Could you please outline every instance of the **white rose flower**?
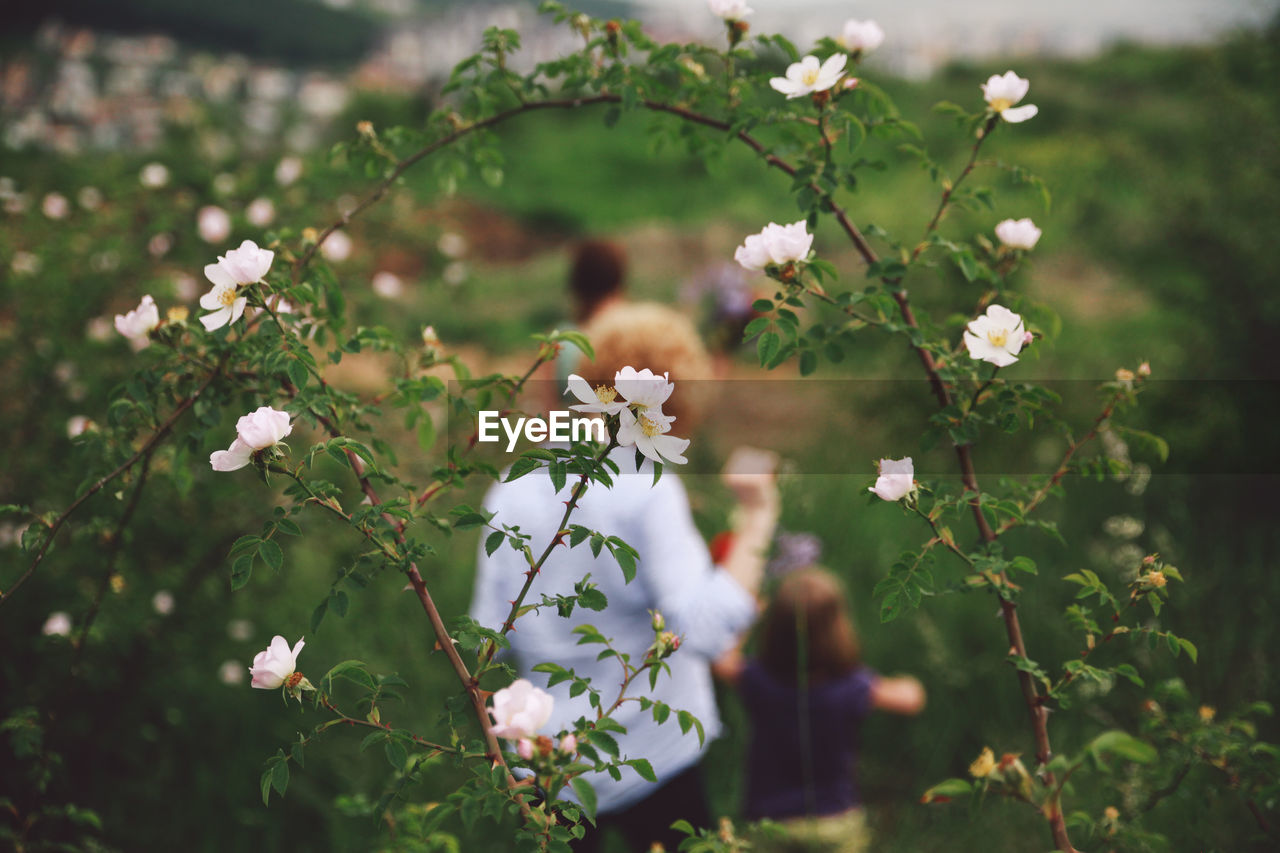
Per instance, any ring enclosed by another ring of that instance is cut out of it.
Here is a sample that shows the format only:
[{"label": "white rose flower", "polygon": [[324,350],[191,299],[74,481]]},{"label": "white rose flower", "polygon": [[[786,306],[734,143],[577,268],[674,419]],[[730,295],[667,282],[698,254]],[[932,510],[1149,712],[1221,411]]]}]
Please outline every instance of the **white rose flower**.
[{"label": "white rose flower", "polygon": [[228,324],[236,322],[243,313],[248,298],[239,295],[240,286],[260,282],[269,270],[274,256],[273,252],[258,247],[253,241],[245,240],[238,249],[231,250],[224,256],[219,256],[217,263],[205,265],[204,273],[214,287],[200,299],[200,306],[215,313],[200,316],[200,321],[209,332]]},{"label": "white rose flower", "polygon": [[788,225],[781,225],[770,222],[759,234],[748,236],[735,252],[734,259],[747,270],[760,271],[770,264],[781,264],[804,261],[808,256],[812,246],[813,236],[807,232],[807,224],[805,219]]},{"label": "white rose flower", "polygon": [[160,320],[157,306],[150,295],[144,295],[138,307],[122,315],[115,315],[114,324],[117,331],[132,342],[141,342],[144,346],[151,331],[158,327]]},{"label": "white rose flower", "polygon": [[762,233],[746,236],[744,243],[735,250],[734,258],[743,268],[753,271],[761,271],[770,263],[771,259]]},{"label": "white rose flower", "polygon": [[875,485],[868,490],[884,500],[892,502],[898,501],[910,494],[914,487],[914,471],[912,457],[907,457],[900,460],[881,459],[878,468],[879,473]]},{"label": "white rose flower", "polygon": [[70,635],[72,630],[72,623],[70,617],[66,612],[58,611],[50,614],[42,628],[42,633],[46,636],[60,636],[65,637]]},{"label": "white rose flower", "polygon": [[874,50],[881,45],[885,37],[884,30],[873,20],[861,21],[850,19],[844,25],[843,31],[839,41],[846,49],[852,52],[859,51],[866,53]]},{"label": "white rose flower", "polygon": [[170,175],[169,170],[162,164],[155,161],[144,166],[139,175],[139,179],[143,186],[153,189],[160,188],[164,186],[168,183]]},{"label": "white rose flower", "polygon": [[291,650],[284,636],[276,635],[267,649],[257,654],[249,671],[251,677],[251,687],[261,689],[275,689],[282,685],[294,675],[298,657],[305,644],[301,638]]},{"label": "white rose flower", "polygon": [[535,687],[528,679],[518,679],[509,686],[498,691],[493,696],[493,705],[489,710],[494,722],[493,732],[495,736],[511,740],[533,737],[550,718],[554,705],[554,699],[548,692]]},{"label": "white rose flower", "polygon": [[988,362],[1003,368],[1018,361],[1017,355],[1025,344],[1025,331],[1021,317],[1003,306],[991,304],[985,315],[980,316],[968,324],[963,339],[971,358]]},{"label": "white rose flower", "polygon": [[253,225],[257,227],[265,227],[273,221],[276,213],[274,203],[266,197],[260,197],[253,200],[246,208],[246,218]]},{"label": "white rose flower", "polygon": [[199,235],[206,243],[221,243],[229,237],[231,232],[231,222],[229,214],[223,209],[216,206],[211,205],[200,208],[197,215],[197,228]]},{"label": "white rose flower", "polygon": [[1016,108],[1012,105],[1019,103],[1029,91],[1029,80],[1020,77],[1011,70],[1002,75],[993,75],[981,87],[984,97],[990,108],[1005,120],[1011,123],[1019,123],[1034,117],[1038,112],[1038,107],[1029,104]]},{"label": "white rose flower", "polygon": [[711,12],[726,21],[734,21],[741,20],[752,14],[754,10],[748,7],[745,0],[708,0],[708,5]]},{"label": "white rose flower", "polygon": [[569,406],[570,410],[585,413],[599,413],[607,415],[615,415],[628,405],[626,400],[619,400],[617,390],[603,385],[593,390],[585,379],[575,374],[571,374],[567,381],[566,393],[572,393],[582,404]]},{"label": "white rose flower", "polygon": [[787,69],[785,77],[775,77],[770,79],[770,86],[791,99],[814,93],[825,91],[834,86],[842,75],[848,58],[846,54],[838,53],[833,55],[820,65],[817,57],[812,55],[806,56],[799,62],[791,64]]},{"label": "white rose flower", "polygon": [[674,383],[670,382],[666,372],[660,377],[647,368],[638,371],[629,366],[625,366],[615,373],[615,386],[617,393],[627,405],[635,407],[641,411],[655,412],[661,416],[661,407],[674,391]]},{"label": "white rose flower", "polygon": [[78,437],[94,426],[93,421],[86,416],[82,415],[74,415],[68,419],[66,426],[67,435],[70,440]]},{"label": "white rose flower", "polygon": [[689,440],[667,435],[675,418],[655,410],[641,410],[639,415],[633,414],[629,407],[619,413],[620,418],[617,439],[620,446],[634,446],[644,456],[657,463],[668,462],[678,464],[688,463],[682,452],[691,444]]},{"label": "white rose flower", "polygon": [[166,590],[160,590],[155,593],[152,599],[152,605],[155,612],[161,615],[168,615],[172,613],[175,605],[175,600],[172,594]]},{"label": "white rose flower", "polygon": [[239,296],[237,288],[233,285],[216,283],[210,291],[202,296],[199,303],[201,307],[214,313],[202,315],[199,320],[207,331],[211,331],[238,320],[243,313],[247,302],[247,297]]},{"label": "white rose flower", "polygon": [[1001,222],[995,227],[995,234],[1002,244],[1010,248],[1028,250],[1033,249],[1041,236],[1042,232],[1029,217],[1017,220],[1008,219]]},{"label": "white rose flower", "polygon": [[238,419],[237,436],[227,451],[214,451],[209,459],[214,471],[226,472],[237,470],[249,464],[254,452],[273,446],[291,433],[292,427],[288,413],[264,406]]}]

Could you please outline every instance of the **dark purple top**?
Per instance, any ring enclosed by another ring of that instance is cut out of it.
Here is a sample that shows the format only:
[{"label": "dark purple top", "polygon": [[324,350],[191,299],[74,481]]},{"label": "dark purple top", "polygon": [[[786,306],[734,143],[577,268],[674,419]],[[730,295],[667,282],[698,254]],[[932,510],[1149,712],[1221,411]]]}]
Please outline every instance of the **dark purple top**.
[{"label": "dark purple top", "polygon": [[[838,679],[813,686],[805,693],[772,677],[757,660],[750,660],[741,674],[739,689],[751,721],[752,730],[747,760],[747,792],[746,815],[749,820],[835,814],[856,806],[861,802],[856,779],[856,767],[861,723],[871,709],[871,688],[878,675],[864,666]],[[802,711],[807,703],[807,727],[801,725]]]}]

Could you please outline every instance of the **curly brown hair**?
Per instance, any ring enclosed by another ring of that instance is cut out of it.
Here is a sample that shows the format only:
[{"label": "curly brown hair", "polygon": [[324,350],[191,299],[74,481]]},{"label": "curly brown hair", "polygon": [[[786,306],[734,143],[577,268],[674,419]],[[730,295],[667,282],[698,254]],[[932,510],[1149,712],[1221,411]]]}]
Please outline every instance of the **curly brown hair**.
[{"label": "curly brown hair", "polygon": [[647,368],[658,374],[666,372],[676,388],[662,410],[677,417],[677,434],[686,436],[695,425],[706,402],[708,382],[699,381],[712,378],[711,359],[692,321],[672,308],[656,303],[620,303],[603,310],[583,328],[595,351],[595,359],[582,364],[580,374],[593,386],[612,386],[616,372],[627,365],[639,370]]}]

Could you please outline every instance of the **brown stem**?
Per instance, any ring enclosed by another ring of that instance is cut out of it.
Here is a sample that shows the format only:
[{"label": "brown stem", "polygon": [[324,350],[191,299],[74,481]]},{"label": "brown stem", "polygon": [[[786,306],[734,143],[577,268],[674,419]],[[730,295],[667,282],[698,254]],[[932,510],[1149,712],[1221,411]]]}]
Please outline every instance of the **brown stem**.
[{"label": "brown stem", "polygon": [[226,356],[195,391],[179,403],[166,421],[162,423],[145,443],[131,456],[111,472],[98,480],[68,506],[50,525],[44,541],[23,574],[6,590],[0,590],[0,607],[9,600],[17,590],[34,572],[43,560],[48,550],[60,529],[77,509],[109,483],[134,466],[137,462],[150,454],[169,432],[177,421],[212,383],[222,370],[227,360]]}]

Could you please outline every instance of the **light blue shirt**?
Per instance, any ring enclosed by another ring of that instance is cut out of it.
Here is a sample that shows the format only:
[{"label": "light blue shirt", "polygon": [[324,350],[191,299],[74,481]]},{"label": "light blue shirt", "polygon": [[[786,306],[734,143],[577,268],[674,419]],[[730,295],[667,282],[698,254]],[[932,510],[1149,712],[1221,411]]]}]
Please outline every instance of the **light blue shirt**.
[{"label": "light blue shirt", "polygon": [[[580,717],[596,718],[586,694],[570,698],[568,681],[547,689],[547,674],[532,672],[533,665],[551,660],[591,680],[606,705],[614,701],[621,683],[621,666],[614,658],[596,661],[602,645],[578,645],[574,627],[592,623],[637,665],[654,638],[649,610],[662,612],[669,629],[682,637],[681,647],[667,660],[672,670],[650,691],[647,673],[636,679],[629,690],[631,696],[644,695],[695,715],[703,724],[708,742],[721,732],[709,662],[731,648],[756,615],[754,597],[722,570],[713,566],[705,543],[693,523],[685,488],[669,467],[655,486],[649,461],[636,473],[633,448],[620,448],[612,455],[622,471],[611,489],[594,482],[579,503],[569,522],[621,538],[640,552],[636,576],[629,585],[607,548],[594,558],[586,541],[571,550],[567,543],[553,551],[532,587],[526,603],[538,602],[543,594],[572,594],[574,584],[588,574],[609,602],[604,612],[576,608],[568,619],[551,607],[521,616],[509,637],[517,671],[556,697],[553,714],[541,733],[553,735]],[[674,714],[661,726],[636,702],[625,702],[613,715],[628,731],[617,738],[623,758],[648,758],[661,785],[698,761],[704,749],[694,729],[682,734]],[[537,555],[554,534],[576,479],[572,477],[558,495],[545,472],[535,472],[515,481],[493,486],[484,506],[497,514],[492,523],[514,525],[533,537],[531,547]],[[487,627],[499,629],[529,569],[524,557],[505,544],[490,557],[480,550],[471,616]],[[602,773],[584,776],[595,788],[600,814],[622,810],[657,790],[628,767],[619,782]]]}]

